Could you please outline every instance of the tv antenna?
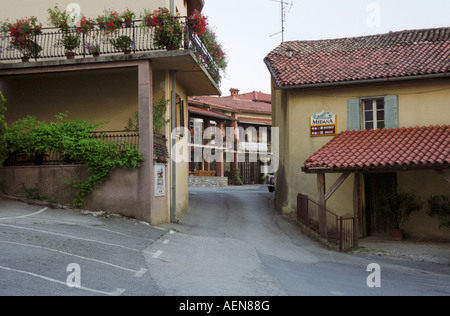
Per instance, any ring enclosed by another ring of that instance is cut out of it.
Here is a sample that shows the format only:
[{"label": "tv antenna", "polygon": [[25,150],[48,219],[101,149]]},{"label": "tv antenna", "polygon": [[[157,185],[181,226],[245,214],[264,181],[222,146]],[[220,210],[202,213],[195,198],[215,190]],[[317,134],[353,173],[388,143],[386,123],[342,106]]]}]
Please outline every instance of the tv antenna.
[{"label": "tv antenna", "polygon": [[270,1],[280,3],[281,7],[281,31],[274,34],[270,35],[270,37],[277,35],[281,33],[282,35],[282,42],[284,42],[284,37],[286,18],[286,14],[292,9],[293,5],[293,0],[272,0]]}]

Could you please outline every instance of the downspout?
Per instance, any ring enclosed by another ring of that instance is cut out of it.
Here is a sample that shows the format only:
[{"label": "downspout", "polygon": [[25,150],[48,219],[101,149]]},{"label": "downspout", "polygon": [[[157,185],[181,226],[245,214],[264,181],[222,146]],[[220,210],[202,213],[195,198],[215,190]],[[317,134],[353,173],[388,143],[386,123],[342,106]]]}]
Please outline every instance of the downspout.
[{"label": "downspout", "polygon": [[175,0],[170,0],[170,11],[172,15],[175,15],[176,14],[175,9]]},{"label": "downspout", "polygon": [[171,172],[171,207],[170,218],[171,222],[175,223],[179,222],[176,216],[177,207],[176,190],[176,152],[175,148],[176,144],[176,135],[174,134],[176,130],[177,117],[176,114],[176,71],[170,71],[171,78],[172,82],[171,107],[171,127],[172,133],[171,137],[172,143],[172,152],[171,157],[172,155],[171,164],[172,165]]}]

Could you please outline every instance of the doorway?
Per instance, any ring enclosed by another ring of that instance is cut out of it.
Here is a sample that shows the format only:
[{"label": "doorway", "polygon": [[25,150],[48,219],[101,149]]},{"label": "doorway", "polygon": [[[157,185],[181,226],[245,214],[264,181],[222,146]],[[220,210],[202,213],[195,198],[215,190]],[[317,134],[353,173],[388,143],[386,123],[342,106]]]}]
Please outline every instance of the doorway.
[{"label": "doorway", "polygon": [[389,225],[385,218],[381,215],[380,208],[380,197],[385,195],[391,188],[397,184],[397,173],[369,173],[364,175],[366,210],[366,236],[383,236],[389,233]]}]

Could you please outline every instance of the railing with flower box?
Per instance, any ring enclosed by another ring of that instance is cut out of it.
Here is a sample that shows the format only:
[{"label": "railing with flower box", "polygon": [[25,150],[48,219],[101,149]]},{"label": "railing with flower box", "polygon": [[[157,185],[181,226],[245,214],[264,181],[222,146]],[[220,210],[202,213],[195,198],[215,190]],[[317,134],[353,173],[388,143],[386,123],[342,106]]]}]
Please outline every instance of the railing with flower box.
[{"label": "railing with flower box", "polygon": [[[54,165],[65,165],[82,164],[82,162],[76,159],[73,159],[70,154],[66,154],[60,151],[51,151],[47,152],[33,152],[29,153],[23,152],[14,152],[9,154],[3,166],[31,166]],[[131,145],[137,149],[139,148],[139,135],[138,131],[101,131],[97,132],[92,132],[92,137],[108,143],[115,143],[119,146],[124,144]],[[159,135],[155,135],[154,137],[159,139]]]},{"label": "railing with flower box", "polygon": [[184,49],[192,50],[198,58],[200,64],[204,66],[216,82],[220,81],[219,68],[200,37],[195,33],[193,23],[186,17],[177,17],[178,21],[183,30],[182,39],[179,47],[171,47],[159,44],[157,40],[158,30],[154,27],[149,26],[145,20],[132,20],[110,29],[107,25],[91,24],[87,27],[69,28],[64,29],[55,27],[41,28],[28,36],[26,49],[13,43],[15,39],[11,34],[0,36],[0,61],[9,61],[16,62],[25,58],[24,62],[30,59],[35,61],[62,58],[72,58],[66,53],[73,52],[77,58],[88,58],[103,55],[122,54],[148,52],[161,50]]}]

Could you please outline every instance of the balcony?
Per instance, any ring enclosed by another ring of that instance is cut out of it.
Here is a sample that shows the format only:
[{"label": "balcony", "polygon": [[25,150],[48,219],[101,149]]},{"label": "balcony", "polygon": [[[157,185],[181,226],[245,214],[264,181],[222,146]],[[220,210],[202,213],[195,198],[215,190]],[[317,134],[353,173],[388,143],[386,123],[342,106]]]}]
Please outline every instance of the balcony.
[{"label": "balcony", "polygon": [[[80,33],[74,28],[63,31],[59,28],[43,28],[39,34],[33,35],[33,42],[34,48],[30,51],[39,52],[36,56],[31,56],[30,60],[35,62],[49,60],[59,60],[68,58],[64,44],[64,37],[70,35],[79,36],[79,46],[72,51],[75,53],[75,59],[91,59],[105,56],[124,55],[124,50],[115,47],[112,43],[112,41],[125,36],[131,39],[131,45],[129,50],[125,54],[134,54],[173,50],[170,48],[156,45],[154,39],[154,29],[149,27],[144,27],[142,20],[135,20],[130,23],[124,23],[122,27],[109,34],[107,34],[97,25],[86,33]],[[184,32],[181,47],[174,50],[190,50],[197,58],[198,65],[204,67],[215,84],[220,84],[220,70],[209,52],[202,41],[193,30],[189,23],[189,19],[185,17],[181,17],[179,23],[183,26]],[[0,38],[0,63],[16,63],[21,61],[23,57],[22,53],[11,44],[12,37],[8,36],[4,36]],[[98,49],[98,54],[94,55],[90,49],[95,45]]]}]

